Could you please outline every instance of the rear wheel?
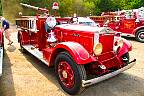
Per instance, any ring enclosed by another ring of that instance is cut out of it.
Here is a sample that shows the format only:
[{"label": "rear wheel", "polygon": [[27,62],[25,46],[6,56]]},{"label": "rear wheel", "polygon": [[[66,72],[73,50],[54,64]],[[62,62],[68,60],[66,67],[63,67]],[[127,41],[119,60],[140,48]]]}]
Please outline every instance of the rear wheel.
[{"label": "rear wheel", "polygon": [[18,41],[20,44],[20,48],[22,53],[26,53],[26,51],[23,47],[22,44],[21,40],[22,41],[21,37],[22,36],[18,35]]},{"label": "rear wheel", "polygon": [[144,43],[144,29],[140,30],[136,33],[136,40],[140,42]]},{"label": "rear wheel", "polygon": [[77,65],[72,58],[67,52],[61,52],[56,58],[55,64],[55,68],[58,80],[63,90],[72,95],[79,93],[82,91],[83,91],[84,88],[82,88],[82,80],[86,80],[86,73],[85,69],[83,65]]}]

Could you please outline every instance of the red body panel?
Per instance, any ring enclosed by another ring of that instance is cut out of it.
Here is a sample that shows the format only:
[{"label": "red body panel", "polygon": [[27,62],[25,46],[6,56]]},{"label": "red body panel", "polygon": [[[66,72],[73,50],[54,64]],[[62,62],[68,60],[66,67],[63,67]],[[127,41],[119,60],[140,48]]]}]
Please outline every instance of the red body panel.
[{"label": "red body panel", "polygon": [[[54,63],[56,56],[61,52],[65,51],[69,53],[72,57],[74,61],[78,64],[84,64],[86,65],[92,63],[94,63],[90,65],[94,67],[92,68],[99,68],[98,65],[101,64],[105,65],[107,69],[108,68],[117,68],[121,67],[124,63],[125,62],[121,62],[122,60],[121,56],[124,54],[129,52],[131,48],[131,44],[124,40],[124,44],[122,48],[121,47],[118,54],[115,54],[113,49],[115,41],[114,40],[114,33],[108,33],[105,31],[101,31],[105,29],[104,27],[94,27],[79,25],[73,25],[69,24],[65,25],[59,25],[52,29],[54,33],[57,40],[57,43],[56,41],[52,47],[48,41],[47,42],[48,34],[45,30],[45,22],[46,18],[44,18],[38,17],[36,22],[37,30],[39,31],[35,32],[30,32],[32,31],[28,30],[27,31],[23,29],[20,31],[19,32],[20,41],[22,45],[27,45],[29,44],[34,46],[40,50],[43,54],[44,60],[48,62],[51,67]],[[95,56],[93,49],[96,42],[101,43],[103,47],[103,50],[101,55],[99,56]],[[95,70],[97,69],[93,69],[91,70]],[[99,33],[102,32],[104,33]],[[96,38],[95,36],[96,34]]]},{"label": "red body panel", "polygon": [[[115,68],[113,67],[118,68],[122,65],[123,65],[123,64],[120,59],[116,56],[115,55],[112,51],[110,52],[108,52],[103,54],[98,57],[98,61],[104,65],[108,68]],[[118,63],[115,63],[116,62]]]},{"label": "red body panel", "polygon": [[111,51],[113,51],[113,47],[114,35],[110,34],[104,34],[100,35],[100,41],[103,45],[103,53]]},{"label": "red body panel", "polygon": [[46,47],[47,41],[46,43],[47,37],[46,38],[47,34],[45,30],[45,26],[44,28],[45,24],[44,26],[45,22],[45,18],[38,18],[37,23],[37,29],[40,31],[37,32],[37,36],[38,46],[39,50],[41,50],[45,48],[46,48]]},{"label": "red body panel", "polygon": [[[93,40],[94,34],[90,32],[84,32],[75,30],[71,30],[61,29],[58,27],[55,29],[55,33],[57,38],[59,42],[63,42],[72,41],[76,42],[82,45],[82,47],[83,45],[85,49],[88,50],[89,53],[92,53],[92,51],[94,43],[94,38]],[[90,35],[87,35],[88,34]]]},{"label": "red body panel", "polygon": [[136,28],[131,32],[135,35],[138,30],[143,29],[144,29],[144,23],[143,25]]},{"label": "red body panel", "polygon": [[55,50],[59,49],[63,49],[69,52],[72,56],[75,62],[76,60],[77,64],[86,64],[91,62],[96,61],[96,59],[88,53],[88,51],[82,46],[78,43],[74,42],[65,42],[61,43],[57,45],[56,44]]}]

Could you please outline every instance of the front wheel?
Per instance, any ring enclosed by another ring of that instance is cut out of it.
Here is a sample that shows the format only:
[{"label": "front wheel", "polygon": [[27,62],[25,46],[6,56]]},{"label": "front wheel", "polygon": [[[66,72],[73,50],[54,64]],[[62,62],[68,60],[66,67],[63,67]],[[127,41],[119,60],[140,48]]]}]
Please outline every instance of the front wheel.
[{"label": "front wheel", "polygon": [[136,40],[140,42],[144,43],[144,28],[143,30],[139,30],[136,34]]},{"label": "front wheel", "polygon": [[82,84],[82,80],[86,80],[86,72],[84,66],[85,65],[77,65],[72,58],[67,52],[61,52],[56,58],[55,65],[55,69],[58,80],[63,90],[67,92],[69,94],[74,95],[82,91],[83,91]]}]

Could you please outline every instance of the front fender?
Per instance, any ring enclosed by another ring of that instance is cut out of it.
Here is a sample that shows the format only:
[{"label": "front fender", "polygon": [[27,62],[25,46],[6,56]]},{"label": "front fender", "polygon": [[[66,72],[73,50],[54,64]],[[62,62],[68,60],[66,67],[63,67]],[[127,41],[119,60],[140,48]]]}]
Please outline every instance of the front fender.
[{"label": "front fender", "polygon": [[[96,61],[96,59],[88,53],[88,52],[83,46],[78,43],[72,42],[62,42],[64,43],[60,43],[55,46],[55,50],[62,49],[68,52],[69,52],[69,53],[77,64],[86,64],[91,62]],[[57,52],[56,50],[55,52]]]},{"label": "front fender", "polygon": [[126,53],[127,53],[132,50],[132,44],[128,41],[125,39],[123,39],[123,44],[122,49],[121,47],[118,53],[118,57],[120,57]]}]

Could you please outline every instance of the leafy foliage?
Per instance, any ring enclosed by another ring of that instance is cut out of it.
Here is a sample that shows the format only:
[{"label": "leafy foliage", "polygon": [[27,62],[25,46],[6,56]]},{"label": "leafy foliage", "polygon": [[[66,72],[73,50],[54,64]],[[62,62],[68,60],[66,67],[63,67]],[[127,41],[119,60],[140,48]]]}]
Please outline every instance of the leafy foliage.
[{"label": "leafy foliage", "polygon": [[[102,12],[107,11],[114,11],[126,9],[134,9],[139,8],[143,6],[144,6],[144,0],[19,0],[19,2],[25,3],[36,6],[41,7],[45,7],[49,9],[51,14],[54,14],[54,10],[52,10],[52,5],[54,1],[55,3],[55,1],[59,3],[59,8],[60,6],[59,10],[57,10],[58,13],[57,14],[61,16],[71,16],[75,13],[77,13],[78,16],[82,16],[95,15],[100,15]],[[29,14],[30,15],[32,15],[36,13],[31,11]],[[27,10],[26,8],[25,10]]]},{"label": "leafy foliage", "polygon": [[1,0],[0,1],[0,17],[2,14],[2,5]]}]

